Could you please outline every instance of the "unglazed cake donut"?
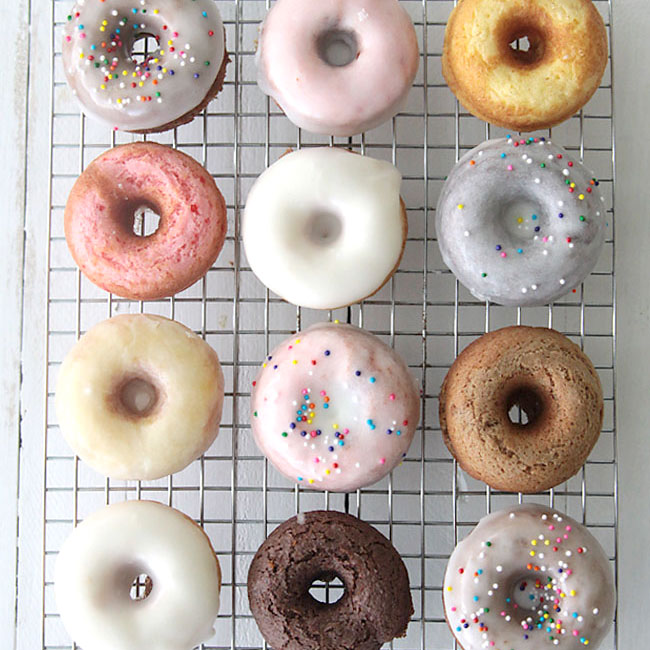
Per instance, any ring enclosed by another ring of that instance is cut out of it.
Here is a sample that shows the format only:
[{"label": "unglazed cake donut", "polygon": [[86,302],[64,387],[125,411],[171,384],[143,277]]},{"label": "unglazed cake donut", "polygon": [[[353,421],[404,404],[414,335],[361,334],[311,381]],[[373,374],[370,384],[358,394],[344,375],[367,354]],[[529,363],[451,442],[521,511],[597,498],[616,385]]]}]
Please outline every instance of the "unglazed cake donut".
[{"label": "unglazed cake donut", "polygon": [[444,262],[475,297],[508,306],[529,306],[546,304],[554,301],[582,282],[596,265],[605,240],[606,224],[604,198],[592,173],[560,147],[543,138],[487,140],[463,156],[448,176],[439,198],[436,213],[437,238]]},{"label": "unglazed cake donut", "polygon": [[[276,528],[253,557],[248,576],[248,591],[250,608],[264,638],[275,650],[377,650],[395,638],[404,636],[413,610],[407,570],[402,560],[390,541],[368,524],[350,515],[333,511],[316,511],[297,515]],[[331,580],[336,575],[344,585],[344,595],[334,604],[324,604],[311,596],[309,589],[315,580]]]},{"label": "unglazed cake donut", "polygon": [[[608,58],[607,36],[603,20],[591,0],[460,0],[450,17],[446,28],[442,62],[443,74],[450,88],[462,104],[474,115],[495,125],[519,131],[531,131],[556,125],[568,119],[587,103],[598,87],[606,67]],[[513,49],[510,44],[526,36],[530,49]]]},{"label": "unglazed cake donut", "polygon": [[409,447],[419,420],[419,391],[406,365],[393,350],[372,334],[353,326],[333,323],[319,323],[281,343],[266,359],[254,383],[251,397],[252,429],[257,445],[280,472],[307,487],[336,491],[351,491],[377,482],[399,464]]},{"label": "unglazed cake donut", "polygon": [[99,323],[87,332],[64,359],[57,381],[56,408],[62,434],[77,455],[97,471],[114,479],[156,479],[181,470],[198,457],[210,446],[218,434],[224,395],[224,378],[217,355],[208,344],[183,325],[159,316],[139,314],[123,314]]},{"label": "unglazed cake donut", "polygon": [[[78,0],[67,19],[62,48],[63,69],[71,89],[81,103],[84,113],[114,128],[139,133],[164,131],[192,120],[222,88],[228,62],[223,24],[216,4],[210,0],[193,0],[189,3],[172,0],[141,0],[136,4],[123,0]],[[158,49],[136,61],[132,53],[138,49],[137,42],[147,37],[157,40]]]},{"label": "unglazed cake donut", "polygon": [[[584,463],[599,437],[603,418],[603,397],[599,377],[592,363],[579,347],[556,330],[516,326],[501,329],[484,335],[465,348],[451,367],[442,385],[439,401],[439,415],[443,438],[449,450],[466,472],[495,489],[531,493],[555,487],[575,474]],[[513,423],[507,413],[518,404],[527,416],[527,424]]]},{"label": "unglazed cake donut", "polygon": [[394,165],[337,148],[324,147],[299,150],[283,156],[259,177],[249,192],[242,222],[242,236],[247,259],[254,273],[269,289],[293,304],[318,309],[332,309],[355,303],[377,292],[388,280],[399,265],[407,235],[406,211],[400,197],[401,175]]},{"label": "unglazed cake donut", "polygon": [[443,596],[446,619],[462,650],[534,650],[557,647],[561,649],[574,650],[585,647],[595,650],[609,631],[614,615],[615,591],[612,573],[607,556],[598,542],[585,527],[566,515],[550,508],[534,504],[525,504],[485,516],[469,535],[456,547],[449,560],[444,579]]},{"label": "unglazed cake donut", "polygon": [[[56,602],[66,629],[75,642],[87,650],[141,650],[147,648],[166,650],[189,650],[213,636],[213,626],[218,613],[221,578],[219,563],[206,533],[190,519],[177,510],[152,501],[127,501],[103,508],[84,520],[65,541],[57,558],[55,581]],[[133,599],[130,594],[135,579],[144,573],[147,577],[144,593],[139,599]]]},{"label": "unglazed cake donut", "polygon": [[[74,184],[66,204],[64,219],[66,240],[71,253],[83,273],[97,286],[122,297],[139,300],[157,299],[170,296],[190,286],[206,273],[221,251],[227,230],[227,217],[225,201],[210,174],[190,156],[165,146],[150,142],[139,142],[116,147],[105,152],[92,162]],[[143,208],[152,209],[160,218],[158,230],[143,238],[133,231],[134,215]]]},{"label": "unglazed cake donut", "polygon": [[311,132],[337,136],[351,136],[373,128],[393,117],[405,102],[419,66],[419,50],[414,27],[407,13],[397,0],[279,0],[268,14],[262,26],[257,53],[258,84],[265,93],[273,98],[294,124]]}]

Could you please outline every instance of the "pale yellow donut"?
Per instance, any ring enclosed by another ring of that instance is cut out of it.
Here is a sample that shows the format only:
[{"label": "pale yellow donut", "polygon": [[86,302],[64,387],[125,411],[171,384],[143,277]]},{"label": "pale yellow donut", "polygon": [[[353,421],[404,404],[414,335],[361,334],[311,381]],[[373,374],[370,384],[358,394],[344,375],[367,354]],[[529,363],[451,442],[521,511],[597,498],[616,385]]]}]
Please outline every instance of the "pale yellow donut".
[{"label": "pale yellow donut", "polygon": [[204,452],[217,437],[223,404],[223,374],[216,352],[204,341],[185,326],[160,316],[124,314],[101,322],[86,333],[65,358],[59,373],[56,396],[56,407],[61,430],[67,442],[81,459],[101,473],[116,479],[155,479],[181,470]]}]

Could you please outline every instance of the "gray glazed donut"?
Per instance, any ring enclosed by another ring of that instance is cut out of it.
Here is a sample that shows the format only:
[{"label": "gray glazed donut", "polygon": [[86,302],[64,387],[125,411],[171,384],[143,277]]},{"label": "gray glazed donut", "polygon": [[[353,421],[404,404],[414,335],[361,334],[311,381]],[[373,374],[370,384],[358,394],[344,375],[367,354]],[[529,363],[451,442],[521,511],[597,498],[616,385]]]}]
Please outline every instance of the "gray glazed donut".
[{"label": "gray glazed donut", "polygon": [[604,199],[592,174],[579,162],[571,159],[565,150],[543,138],[514,139],[509,138],[486,141],[463,156],[451,172],[444,186],[437,206],[436,226],[439,245],[444,262],[475,297],[508,306],[535,306],[552,302],[580,284],[595,266],[605,239],[605,212]]}]

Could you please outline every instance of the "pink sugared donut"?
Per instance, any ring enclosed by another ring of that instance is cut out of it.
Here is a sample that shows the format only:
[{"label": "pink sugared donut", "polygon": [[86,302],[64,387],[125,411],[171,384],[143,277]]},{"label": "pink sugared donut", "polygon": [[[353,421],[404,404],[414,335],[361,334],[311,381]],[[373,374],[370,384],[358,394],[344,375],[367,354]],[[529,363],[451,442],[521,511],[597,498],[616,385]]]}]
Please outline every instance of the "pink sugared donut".
[{"label": "pink sugared donut", "polygon": [[[116,147],[104,153],[90,164],[75,183],[67,201],[64,218],[66,240],[72,255],[83,273],[96,285],[122,297],[139,300],[154,299],[170,296],[190,286],[205,274],[217,257],[223,245],[227,229],[226,206],[223,198],[210,174],[190,156],[165,146],[149,142],[139,142]],[[142,208],[152,209],[160,218],[158,229],[146,237],[136,235],[133,229],[134,217]]]},{"label": "pink sugared donut", "polygon": [[378,481],[400,463],[410,445],[419,420],[419,390],[404,361],[377,337],[364,330],[348,325],[332,323],[319,323],[285,340],[266,359],[254,383],[251,397],[252,429],[257,445],[281,473],[307,487],[335,491],[352,491]]},{"label": "pink sugared donut", "polygon": [[415,30],[407,13],[397,0],[278,0],[263,22],[257,54],[258,84],[265,93],[273,98],[293,123],[311,132],[337,136],[351,136],[373,128],[390,119],[401,109],[418,70],[419,51]]}]

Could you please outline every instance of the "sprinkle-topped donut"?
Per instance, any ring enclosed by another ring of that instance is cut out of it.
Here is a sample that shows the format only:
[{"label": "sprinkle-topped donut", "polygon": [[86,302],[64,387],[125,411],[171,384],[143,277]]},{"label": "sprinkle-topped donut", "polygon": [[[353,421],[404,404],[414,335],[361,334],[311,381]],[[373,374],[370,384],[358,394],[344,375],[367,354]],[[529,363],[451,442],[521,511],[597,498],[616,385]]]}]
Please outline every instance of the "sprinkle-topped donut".
[{"label": "sprinkle-topped donut", "polygon": [[414,380],[404,363],[395,352],[374,335],[353,326],[334,323],[320,323],[284,341],[266,358],[254,384],[251,397],[253,434],[259,447],[280,472],[307,487],[337,491],[351,491],[378,481],[400,463],[409,447],[419,420],[419,394]]},{"label": "sprinkle-topped donut", "polygon": [[[221,90],[228,60],[225,50],[224,28],[216,4],[210,0],[193,0],[189,2],[174,0],[139,0],[135,3],[123,0],[79,0],[68,16],[65,26],[62,51],[64,71],[70,87],[81,103],[86,114],[122,130],[141,133],[162,131],[190,121]],[[156,40],[159,49],[134,59],[137,43],[148,37]]]},{"label": "sprinkle-topped donut", "polygon": [[604,198],[593,175],[563,149],[544,138],[519,139],[509,136],[505,139],[486,141],[463,156],[451,172],[443,188],[437,205],[436,226],[439,245],[444,262],[475,297],[508,306],[533,306],[552,302],[582,282],[595,266],[604,243],[606,226]]},{"label": "sprinkle-topped donut", "polygon": [[446,620],[463,650],[534,650],[557,647],[575,650],[585,647],[595,650],[609,631],[614,614],[615,590],[608,558],[598,542],[585,527],[561,512],[536,504],[526,504],[491,514],[483,518],[476,527],[456,548],[450,558],[444,579],[443,596]]}]

